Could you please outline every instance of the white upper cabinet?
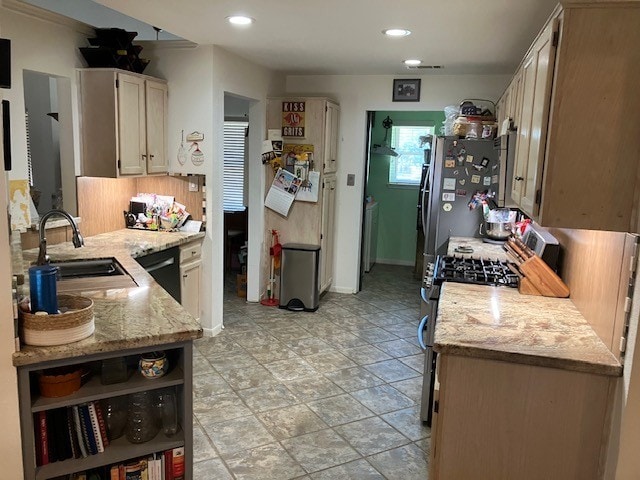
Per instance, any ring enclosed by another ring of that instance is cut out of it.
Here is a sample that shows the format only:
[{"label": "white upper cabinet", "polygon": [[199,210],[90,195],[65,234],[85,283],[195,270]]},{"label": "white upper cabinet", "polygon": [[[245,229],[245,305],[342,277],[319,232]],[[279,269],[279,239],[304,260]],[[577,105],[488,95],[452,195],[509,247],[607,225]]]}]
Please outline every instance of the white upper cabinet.
[{"label": "white upper cabinet", "polygon": [[164,173],[168,172],[167,144],[167,98],[168,92],[166,82],[146,76],[112,69],[85,69],[79,71],[82,151],[82,175],[98,177],[114,177]]}]

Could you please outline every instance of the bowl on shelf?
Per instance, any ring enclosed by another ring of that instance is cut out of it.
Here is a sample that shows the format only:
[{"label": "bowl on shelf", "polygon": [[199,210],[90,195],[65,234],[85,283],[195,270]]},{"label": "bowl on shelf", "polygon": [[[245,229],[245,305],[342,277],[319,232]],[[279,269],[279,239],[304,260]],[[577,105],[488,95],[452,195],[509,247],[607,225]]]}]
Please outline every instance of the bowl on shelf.
[{"label": "bowl on shelf", "polygon": [[142,355],[139,361],[139,371],[145,378],[152,379],[159,378],[166,374],[168,370],[169,364],[164,351],[157,351],[155,352],[149,352]]},{"label": "bowl on shelf", "polygon": [[44,370],[38,374],[38,381],[40,393],[43,397],[55,398],[69,395],[80,389],[82,379],[83,367],[69,366],[71,367],[61,367]]}]

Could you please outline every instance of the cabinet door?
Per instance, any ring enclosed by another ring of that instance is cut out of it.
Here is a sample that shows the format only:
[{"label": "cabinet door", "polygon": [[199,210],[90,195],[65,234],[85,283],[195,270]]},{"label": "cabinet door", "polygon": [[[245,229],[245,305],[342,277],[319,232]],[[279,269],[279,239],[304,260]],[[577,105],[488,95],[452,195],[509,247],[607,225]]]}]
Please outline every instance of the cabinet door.
[{"label": "cabinet door", "polygon": [[134,76],[118,73],[118,110],[117,114],[118,128],[118,135],[119,171],[120,175],[139,175],[145,173],[146,161],[146,146],[145,91],[144,80]]},{"label": "cabinet door", "polygon": [[320,272],[320,288],[321,292],[328,288],[332,281],[333,271],[333,237],[335,209],[335,200],[336,176],[326,176],[323,181],[322,215],[321,238],[320,244],[321,246]]},{"label": "cabinet door", "polygon": [[518,139],[512,197],[525,213],[535,217],[538,213],[539,207],[538,199],[544,160],[548,119],[549,114],[551,87],[555,55],[555,47],[553,43],[554,34],[557,30],[557,20],[553,19],[547,26],[534,44],[524,63],[522,73],[522,110],[521,123],[518,133]]},{"label": "cabinet door", "polygon": [[324,148],[324,173],[331,173],[336,172],[337,166],[338,143],[339,131],[339,107],[336,103],[328,102],[326,104]]},{"label": "cabinet door", "polygon": [[147,173],[167,173],[169,164],[166,153],[167,131],[167,84],[156,82],[146,80],[146,121],[147,165]]},{"label": "cabinet door", "polygon": [[194,318],[199,319],[200,317],[200,300],[201,278],[201,262],[198,261],[184,265],[180,267],[181,283],[181,304]]}]

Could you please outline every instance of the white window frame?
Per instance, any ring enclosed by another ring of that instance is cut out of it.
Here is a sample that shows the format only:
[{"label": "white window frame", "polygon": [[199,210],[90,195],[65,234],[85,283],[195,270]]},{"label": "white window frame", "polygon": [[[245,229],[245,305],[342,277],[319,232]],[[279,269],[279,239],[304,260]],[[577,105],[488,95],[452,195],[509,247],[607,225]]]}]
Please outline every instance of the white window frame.
[{"label": "white window frame", "polygon": [[[418,121],[395,121],[391,129],[391,147],[398,153],[398,157],[391,156],[389,165],[388,182],[389,186],[406,186],[410,187],[419,186],[422,170],[422,165],[425,160],[425,151],[428,148],[420,148],[417,142],[415,150],[404,150],[399,144],[398,132],[404,128],[409,128],[424,129],[421,135],[435,135],[435,127],[432,122]],[[403,157],[412,156],[419,156],[419,164],[416,163],[412,178],[408,179],[398,179],[398,173],[397,169]]]}]

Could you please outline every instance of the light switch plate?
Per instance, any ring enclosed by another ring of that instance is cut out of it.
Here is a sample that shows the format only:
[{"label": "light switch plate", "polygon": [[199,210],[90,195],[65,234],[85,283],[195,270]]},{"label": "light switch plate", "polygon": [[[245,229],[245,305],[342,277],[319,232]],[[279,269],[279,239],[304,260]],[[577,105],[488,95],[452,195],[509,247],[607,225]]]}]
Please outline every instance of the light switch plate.
[{"label": "light switch plate", "polygon": [[198,190],[198,182],[196,181],[189,181],[189,191],[192,192],[197,192]]},{"label": "light switch plate", "polygon": [[347,174],[347,186],[354,186],[355,184],[355,174]]}]

